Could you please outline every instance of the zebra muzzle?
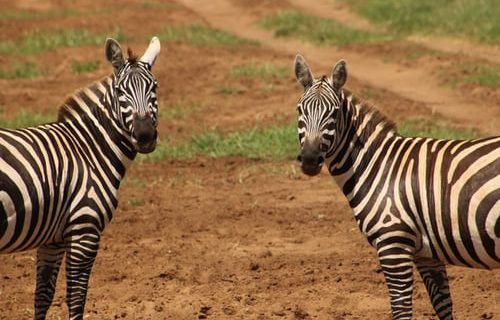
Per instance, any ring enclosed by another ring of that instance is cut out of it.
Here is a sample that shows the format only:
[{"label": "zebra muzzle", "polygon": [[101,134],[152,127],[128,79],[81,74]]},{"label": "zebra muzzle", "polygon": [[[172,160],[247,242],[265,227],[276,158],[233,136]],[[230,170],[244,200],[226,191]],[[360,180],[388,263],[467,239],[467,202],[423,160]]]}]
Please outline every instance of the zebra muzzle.
[{"label": "zebra muzzle", "polygon": [[141,116],[134,114],[133,123],[134,129],[132,135],[134,142],[135,147],[137,152],[144,153],[148,153],[153,152],[156,146],[157,136],[157,131],[150,116],[149,115]]},{"label": "zebra muzzle", "polygon": [[312,176],[319,174],[325,159],[324,158],[321,151],[320,151],[319,147],[310,146],[305,144],[301,152],[297,157],[297,159],[300,163],[301,169],[304,174]]}]

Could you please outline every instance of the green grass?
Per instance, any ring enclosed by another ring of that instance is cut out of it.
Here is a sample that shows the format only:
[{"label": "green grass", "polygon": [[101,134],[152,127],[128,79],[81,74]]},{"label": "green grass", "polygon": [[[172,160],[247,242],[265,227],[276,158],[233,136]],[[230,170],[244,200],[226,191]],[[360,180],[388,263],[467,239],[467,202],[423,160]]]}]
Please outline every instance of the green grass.
[{"label": "green grass", "polygon": [[0,113],[0,128],[21,128],[34,126],[42,124],[50,123],[56,121],[56,115],[37,113],[29,113],[25,111],[19,111],[14,118],[8,119],[3,118]]},{"label": "green grass", "polygon": [[267,63],[262,64],[250,63],[252,64],[247,64],[235,66],[230,70],[229,74],[236,77],[262,77],[260,78],[271,77],[284,78],[292,75],[292,69],[288,67],[277,66],[273,64]]},{"label": "green grass", "polygon": [[229,95],[240,94],[246,91],[245,90],[245,89],[238,86],[220,85],[219,84],[216,88],[216,93],[222,95]]},{"label": "green grass", "polygon": [[344,0],[344,2],[353,8],[356,12],[377,24],[384,26],[392,32],[403,34],[413,34],[417,33],[459,37],[470,39],[480,42],[492,44],[498,44],[500,40],[500,7],[497,0],[417,0]]},{"label": "green grass", "polygon": [[31,63],[24,63],[16,62],[13,67],[6,69],[0,69],[0,79],[31,79],[40,76],[44,74],[35,64]]},{"label": "green grass", "polygon": [[76,74],[81,74],[91,72],[97,70],[100,64],[100,60],[95,59],[97,60],[92,60],[80,62],[78,61],[73,61],[72,66],[72,71]]},{"label": "green grass", "polygon": [[281,127],[274,126],[265,128],[257,127],[223,135],[214,130],[208,130],[194,136],[188,141],[175,145],[171,145],[168,141],[164,141],[157,146],[157,150],[151,154],[138,156],[140,160],[159,161],[168,158],[184,159],[199,156],[206,156],[218,158],[228,156],[239,156],[257,159],[273,160],[294,159],[298,151],[299,146],[296,129],[296,124],[292,124]]},{"label": "green grass", "polygon": [[103,45],[106,38],[110,36],[119,41],[124,40],[124,36],[120,29],[117,29],[111,32],[100,34],[96,34],[84,29],[67,29],[63,30],[47,30],[31,31],[23,34],[21,38],[14,42],[10,41],[4,42],[0,42],[0,53],[7,54],[34,54],[54,50],[60,47],[74,47],[88,45]]},{"label": "green grass", "polygon": [[168,42],[185,43],[196,46],[224,45],[228,46],[247,45],[254,45],[259,44],[255,41],[239,37],[233,34],[221,30],[215,29],[200,25],[191,25],[182,27],[170,26],[164,29],[159,35],[160,40],[163,42]]},{"label": "green grass", "polygon": [[470,63],[468,64],[461,64],[451,67],[451,72],[455,73],[457,72],[460,74],[458,76],[448,77],[448,83],[454,87],[458,87],[462,85],[469,84],[477,85],[496,89],[496,88],[500,87],[500,65],[492,65],[475,63],[475,64]]},{"label": "green grass", "polygon": [[202,109],[200,105],[190,102],[178,102],[173,104],[169,104],[162,102],[160,104],[161,111],[159,114],[161,119],[185,119],[189,117],[192,113],[198,111],[196,110]]},{"label": "green grass", "polygon": [[143,206],[145,204],[145,200],[139,197],[132,197],[128,199],[128,203],[129,205],[137,207],[138,206]]},{"label": "green grass", "polygon": [[82,15],[81,11],[73,9],[66,9],[59,11],[39,11],[17,10],[4,10],[0,12],[0,21],[11,20],[31,20],[43,18],[54,18],[72,16],[77,16]]},{"label": "green grass", "polygon": [[408,137],[429,137],[439,139],[454,139],[461,140],[478,138],[480,135],[476,130],[470,129],[461,129],[452,127],[448,124],[442,121],[426,119],[414,119],[403,122],[398,128],[398,132],[402,135]]},{"label": "green grass", "polygon": [[296,37],[315,44],[327,46],[330,45],[345,45],[361,43],[387,41],[391,38],[386,35],[357,30],[350,28],[335,21],[335,20],[306,15],[297,11],[285,11],[275,15],[267,17],[258,22],[260,26],[266,29],[273,30],[276,37]]},{"label": "green grass", "polygon": [[135,178],[128,176],[127,176],[122,180],[121,185],[123,187],[128,187],[141,188],[145,188],[147,185],[145,181],[139,178]]}]

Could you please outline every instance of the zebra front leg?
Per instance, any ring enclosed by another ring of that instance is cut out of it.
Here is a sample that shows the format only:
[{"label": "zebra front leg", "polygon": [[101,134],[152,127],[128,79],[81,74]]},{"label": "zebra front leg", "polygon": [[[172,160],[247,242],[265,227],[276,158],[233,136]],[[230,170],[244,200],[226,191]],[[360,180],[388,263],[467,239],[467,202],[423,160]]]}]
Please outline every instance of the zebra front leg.
[{"label": "zebra front leg", "polygon": [[57,278],[62,260],[65,250],[64,245],[52,244],[54,245],[44,245],[38,248],[37,253],[37,272],[35,296],[35,310],[34,319],[39,320],[45,319],[49,308],[52,302],[55,290]]},{"label": "zebra front leg", "polygon": [[96,230],[95,233],[88,233],[77,238],[77,240],[72,240],[67,247],[66,260],[67,302],[70,318],[72,320],[79,320],[83,319],[84,310],[86,299],[89,277],[96,257],[99,244],[99,235]]},{"label": "zebra front leg", "polygon": [[451,299],[447,275],[445,265],[440,261],[432,259],[416,259],[415,263],[428,292],[432,305],[440,320],[453,320],[452,309],[452,301]]},{"label": "zebra front leg", "polygon": [[398,243],[394,244],[389,243],[379,247],[378,254],[381,267],[389,290],[392,313],[393,320],[410,320],[412,317],[412,304],[413,282],[413,252],[411,248],[407,248],[403,245]]}]

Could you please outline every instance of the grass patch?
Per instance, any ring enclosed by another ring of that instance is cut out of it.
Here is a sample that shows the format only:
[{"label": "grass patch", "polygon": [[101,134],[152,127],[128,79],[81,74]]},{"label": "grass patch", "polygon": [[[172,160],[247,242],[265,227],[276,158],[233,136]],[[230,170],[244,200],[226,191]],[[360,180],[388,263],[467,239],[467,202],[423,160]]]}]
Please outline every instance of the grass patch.
[{"label": "grass patch", "polygon": [[476,130],[470,129],[464,129],[454,128],[442,121],[426,119],[413,119],[404,122],[402,125],[398,126],[398,132],[405,137],[427,137],[439,139],[451,139],[462,140],[478,138],[481,135]]},{"label": "grass patch", "polygon": [[13,20],[30,20],[44,18],[52,18],[73,16],[77,16],[82,15],[81,11],[73,9],[66,9],[59,11],[51,11],[43,12],[39,11],[17,10],[5,10],[0,12],[0,21]]},{"label": "grass patch", "polygon": [[94,34],[87,30],[83,29],[68,29],[66,30],[51,30],[31,31],[23,34],[20,40],[14,42],[10,41],[4,42],[0,42],[0,53],[7,54],[34,54],[54,50],[60,47],[74,47],[88,45],[103,45],[106,38],[110,36],[119,41],[123,41],[125,37],[119,28],[110,33]]},{"label": "grass patch", "polygon": [[30,127],[42,124],[50,123],[56,121],[56,115],[36,113],[30,113],[26,111],[20,111],[14,118],[10,119],[6,119],[0,118],[0,128],[21,128]]},{"label": "grass patch", "polygon": [[202,107],[195,103],[177,102],[179,103],[165,105],[164,103],[161,103],[161,107],[160,118],[165,119],[185,119],[189,117],[193,113]]},{"label": "grass patch", "polygon": [[263,77],[261,78],[270,77],[285,78],[292,74],[291,68],[285,67],[277,66],[273,64],[265,63],[267,64],[262,64],[250,63],[252,64],[247,64],[236,66],[231,69],[229,73],[231,76],[240,77]]},{"label": "grass patch", "polygon": [[299,147],[296,129],[296,123],[281,127],[276,126],[265,128],[257,127],[223,135],[214,130],[209,130],[200,134],[193,136],[189,141],[175,145],[171,145],[168,141],[164,141],[157,146],[157,150],[151,154],[138,156],[140,160],[159,161],[168,158],[184,159],[199,156],[207,156],[216,158],[230,156],[239,156],[257,159],[273,160],[294,159],[298,151]]},{"label": "grass patch", "polygon": [[233,34],[220,30],[207,27],[200,25],[191,25],[182,27],[170,26],[163,30],[163,32],[159,34],[160,41],[169,42],[186,43],[192,45],[199,46],[222,45],[227,45],[231,46],[240,45],[254,45],[259,44],[255,41],[239,37]]},{"label": "grass patch", "polygon": [[458,72],[459,75],[451,77],[446,77],[449,79],[448,81],[451,86],[456,87],[466,84],[470,84],[488,87],[493,88],[498,88],[500,85],[500,65],[474,64],[461,64],[457,66],[451,67],[453,73]]},{"label": "grass patch", "polygon": [[500,7],[497,0],[458,0],[454,1],[444,0],[343,0],[361,15],[395,33],[406,34],[422,33],[427,34],[436,34],[447,36],[463,37],[488,44],[497,44],[500,40]]},{"label": "grass patch", "polygon": [[216,93],[222,95],[229,95],[240,94],[244,92],[245,90],[246,89],[237,86],[219,85],[216,89]]},{"label": "grass patch", "polygon": [[135,207],[139,206],[143,206],[145,204],[145,200],[141,198],[136,197],[132,197],[128,199],[128,204]]},{"label": "grass patch", "polygon": [[123,187],[128,187],[141,188],[145,188],[147,185],[145,181],[141,179],[137,178],[131,178],[128,176],[127,176],[122,180],[121,185]]},{"label": "grass patch", "polygon": [[386,41],[391,38],[386,35],[352,29],[335,21],[335,20],[306,15],[297,11],[285,11],[276,15],[270,16],[263,19],[259,22],[260,26],[266,29],[273,30],[276,37],[296,37],[315,44],[327,46],[330,45],[346,45],[360,43]]},{"label": "grass patch", "polygon": [[13,68],[5,69],[0,69],[0,79],[31,79],[40,76],[44,74],[35,64],[31,63],[22,63],[18,62],[14,64]]},{"label": "grass patch", "polygon": [[72,71],[76,74],[81,74],[91,72],[97,70],[100,64],[100,60],[88,60],[90,61],[85,61],[81,62],[77,61],[73,61],[72,66]]}]

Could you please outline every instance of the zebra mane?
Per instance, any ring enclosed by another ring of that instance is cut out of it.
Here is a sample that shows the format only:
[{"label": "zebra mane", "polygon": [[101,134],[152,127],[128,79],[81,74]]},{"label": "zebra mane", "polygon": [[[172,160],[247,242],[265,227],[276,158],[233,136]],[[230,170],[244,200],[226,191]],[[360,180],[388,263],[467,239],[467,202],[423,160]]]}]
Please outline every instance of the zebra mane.
[{"label": "zebra mane", "polygon": [[347,101],[350,101],[351,105],[356,109],[355,114],[356,118],[354,119],[356,127],[361,126],[363,119],[370,115],[370,121],[366,125],[364,132],[368,132],[370,133],[379,125],[383,125],[383,131],[387,132],[392,131],[397,132],[397,128],[396,124],[379,110],[377,109],[371,104],[365,100],[363,100],[354,95],[350,90],[342,89]]},{"label": "zebra mane", "polygon": [[[104,90],[111,87],[112,76],[108,76],[100,80],[79,88],[66,98],[63,104],[59,108],[57,122],[63,122],[74,118],[74,113],[81,115],[87,114],[88,110],[83,109],[83,105],[79,102],[83,99],[88,99],[86,92],[91,92],[96,100],[103,103],[106,99]],[[87,105],[91,110],[89,111],[95,115],[95,113],[104,112],[104,109],[98,107],[99,103],[94,102]]]},{"label": "zebra mane", "polygon": [[128,62],[131,64],[136,64],[139,58],[132,50],[130,47],[128,49],[127,47]]}]

